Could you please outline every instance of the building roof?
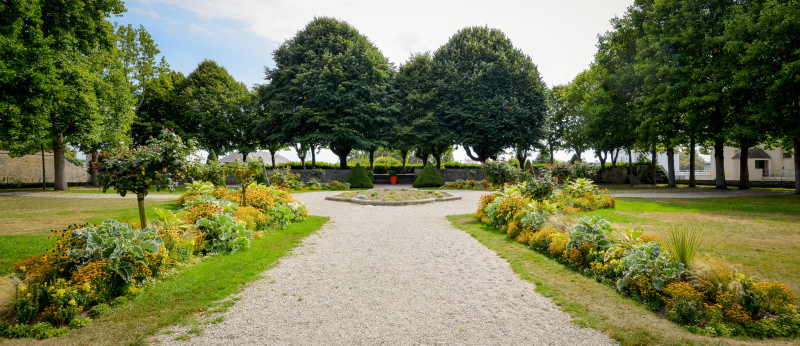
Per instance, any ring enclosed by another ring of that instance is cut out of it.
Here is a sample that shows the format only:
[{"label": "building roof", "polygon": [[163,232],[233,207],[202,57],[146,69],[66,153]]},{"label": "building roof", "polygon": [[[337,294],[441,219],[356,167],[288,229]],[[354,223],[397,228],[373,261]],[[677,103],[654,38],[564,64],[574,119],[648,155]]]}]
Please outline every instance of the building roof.
[{"label": "building roof", "polygon": [[[771,156],[762,149],[748,149],[748,159],[771,159]],[[738,153],[731,158],[733,159],[740,159],[742,153]]]},{"label": "building roof", "polygon": [[[251,162],[260,158],[263,163],[267,165],[272,165],[271,157],[269,151],[256,151],[247,155],[247,161]],[[221,163],[242,162],[242,155],[237,151],[235,151],[230,154],[218,160]],[[290,161],[283,156],[276,153],[275,158],[276,164],[287,163]]]}]

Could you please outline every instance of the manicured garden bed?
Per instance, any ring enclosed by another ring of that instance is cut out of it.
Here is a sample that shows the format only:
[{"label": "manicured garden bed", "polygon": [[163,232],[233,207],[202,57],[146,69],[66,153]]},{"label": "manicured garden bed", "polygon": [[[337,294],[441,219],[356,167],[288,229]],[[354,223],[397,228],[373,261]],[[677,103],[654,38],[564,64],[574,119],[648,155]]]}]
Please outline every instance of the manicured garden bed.
[{"label": "manicured garden bed", "polygon": [[349,191],[333,196],[327,196],[325,200],[348,202],[357,204],[368,205],[398,206],[407,205],[422,204],[455,200],[461,199],[461,197],[452,195],[450,193],[439,191],[415,190],[407,189],[376,189],[378,190],[355,191]]}]

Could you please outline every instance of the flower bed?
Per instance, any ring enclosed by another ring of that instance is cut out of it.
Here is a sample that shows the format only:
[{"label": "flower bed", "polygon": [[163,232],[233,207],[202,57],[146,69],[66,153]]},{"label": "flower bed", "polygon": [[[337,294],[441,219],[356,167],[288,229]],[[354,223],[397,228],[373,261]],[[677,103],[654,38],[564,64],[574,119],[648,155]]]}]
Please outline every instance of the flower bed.
[{"label": "flower bed", "polygon": [[476,214],[480,221],[581,273],[613,287],[620,293],[639,301],[655,312],[695,333],[709,336],[790,337],[800,336],[800,317],[793,303],[794,297],[784,284],[776,282],[759,282],[711,258],[694,260],[694,248],[701,240],[703,235],[690,231],[675,231],[661,239],[643,234],[641,229],[615,229],[604,219],[597,217],[580,219],[572,223],[563,215],[598,208],[613,208],[615,200],[586,180],[576,179],[561,188],[556,187],[553,180],[546,176],[515,185],[507,185],[505,191],[484,195]]},{"label": "flower bed", "polygon": [[16,324],[0,322],[0,336],[10,338],[24,337],[45,338],[60,335],[72,328],[81,328],[89,322],[89,316],[94,317],[108,310],[107,304],[137,293],[141,285],[151,282],[163,273],[177,266],[199,260],[202,256],[232,253],[246,249],[253,237],[260,237],[262,232],[284,228],[291,223],[305,220],[307,213],[305,207],[296,202],[286,190],[254,184],[249,185],[244,194],[249,205],[239,206],[242,190],[216,189],[209,183],[198,182],[189,186],[189,190],[179,201],[183,208],[177,212],[155,209],[159,217],[154,226],[141,229],[113,220],[107,220],[99,225],[74,225],[63,231],[55,232],[59,237],[54,248],[14,265],[12,271],[18,281],[15,300]]},{"label": "flower bed", "polygon": [[335,196],[326,197],[326,200],[351,202],[352,203],[368,205],[385,205],[390,206],[394,205],[398,206],[405,205],[421,204],[461,199],[461,197],[440,191],[427,191],[404,189],[388,189],[382,190],[372,190],[345,192]]},{"label": "flower bed", "polygon": [[453,182],[447,182],[444,186],[444,188],[456,189],[479,190],[490,190],[492,187],[487,180],[477,180],[471,179],[469,180],[459,179]]}]

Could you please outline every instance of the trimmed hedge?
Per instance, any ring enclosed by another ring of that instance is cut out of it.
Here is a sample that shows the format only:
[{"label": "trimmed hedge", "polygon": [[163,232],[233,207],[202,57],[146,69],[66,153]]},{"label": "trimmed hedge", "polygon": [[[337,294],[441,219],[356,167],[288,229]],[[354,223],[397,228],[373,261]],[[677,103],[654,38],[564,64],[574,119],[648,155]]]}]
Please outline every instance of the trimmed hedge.
[{"label": "trimmed hedge", "polygon": [[346,180],[347,183],[349,183],[351,188],[371,188],[374,186],[372,181],[369,177],[365,169],[358,164],[353,169],[351,173]]},{"label": "trimmed hedge", "polygon": [[412,186],[416,188],[423,187],[439,187],[444,185],[444,181],[438,170],[430,163],[424,167],[417,177]]},{"label": "trimmed hedge", "polygon": [[[407,164],[404,172],[401,165],[383,165],[375,163],[374,168],[374,174],[386,174],[388,171],[393,169],[401,173],[412,173],[416,169],[424,168],[422,164]],[[483,166],[478,163],[443,162],[441,167],[446,169],[453,168],[468,168],[479,169]],[[339,164],[326,163],[322,162],[316,162],[316,168],[325,169],[340,169]],[[277,165],[278,168],[282,168],[288,166],[295,170],[300,170],[304,167],[298,162],[281,163]],[[307,160],[305,168],[307,169],[311,169],[311,164]],[[348,165],[349,168],[355,168],[351,165]]]}]

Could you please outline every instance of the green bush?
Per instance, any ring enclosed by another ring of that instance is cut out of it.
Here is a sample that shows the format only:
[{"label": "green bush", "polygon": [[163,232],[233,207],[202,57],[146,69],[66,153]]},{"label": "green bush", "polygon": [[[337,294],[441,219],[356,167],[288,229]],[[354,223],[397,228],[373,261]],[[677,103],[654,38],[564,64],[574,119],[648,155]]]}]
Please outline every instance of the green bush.
[{"label": "green bush", "polygon": [[346,183],[349,183],[351,188],[371,188],[374,186],[366,171],[360,164],[352,169],[351,173],[346,180]]},{"label": "green bush", "polygon": [[111,311],[111,310],[108,304],[102,303],[91,308],[90,312],[89,310],[89,315],[94,318],[98,317],[107,313]]},{"label": "green bush", "polygon": [[444,185],[444,181],[437,169],[431,164],[427,164],[422,170],[417,177],[413,184],[413,186],[417,188],[422,187],[439,187]]}]

